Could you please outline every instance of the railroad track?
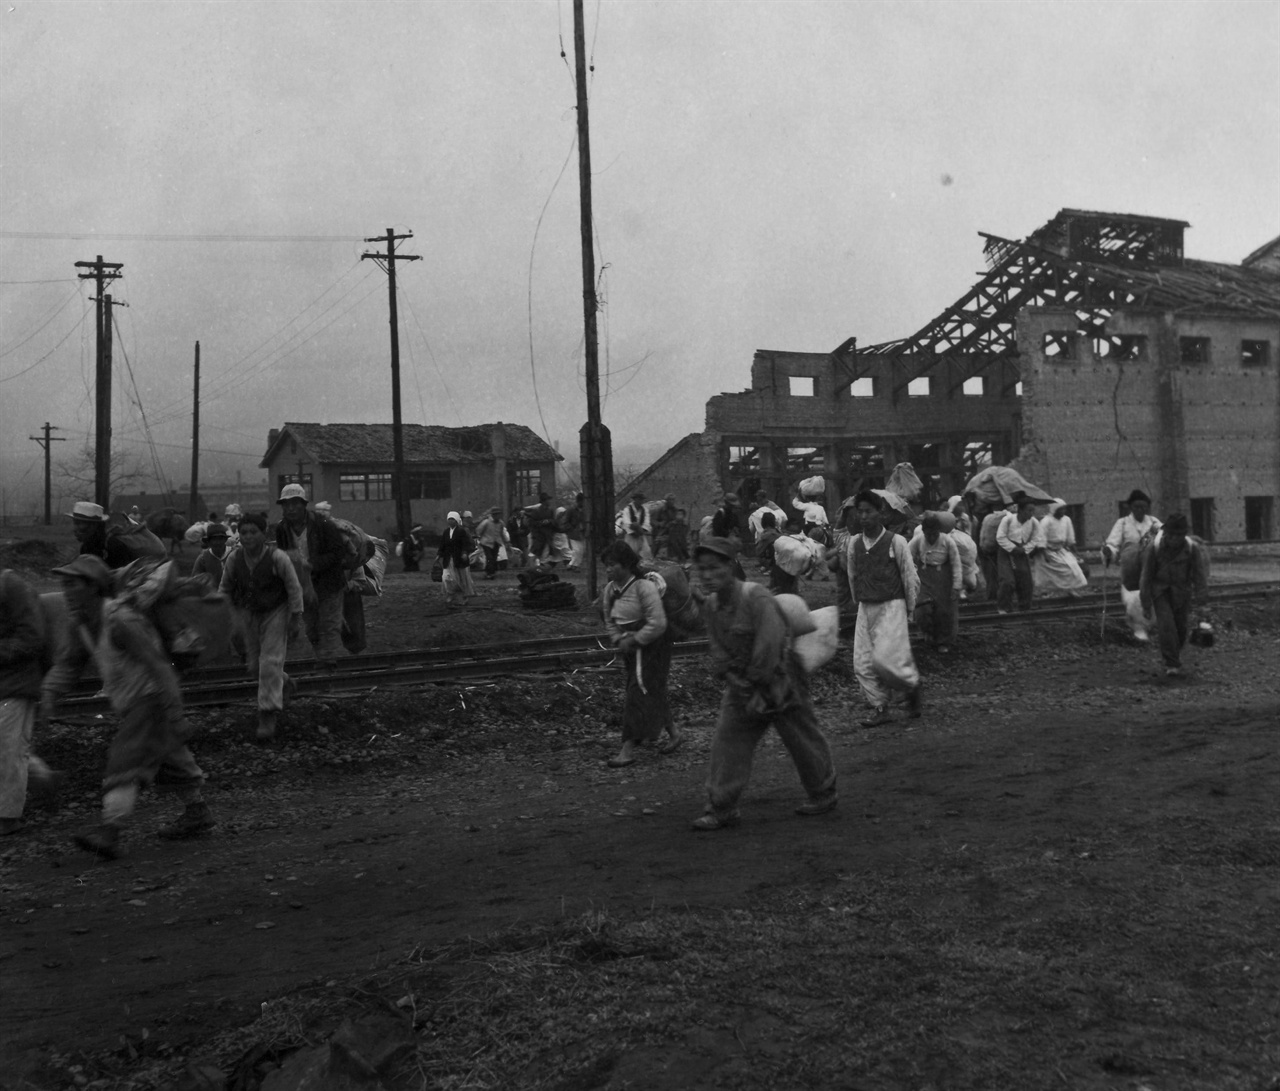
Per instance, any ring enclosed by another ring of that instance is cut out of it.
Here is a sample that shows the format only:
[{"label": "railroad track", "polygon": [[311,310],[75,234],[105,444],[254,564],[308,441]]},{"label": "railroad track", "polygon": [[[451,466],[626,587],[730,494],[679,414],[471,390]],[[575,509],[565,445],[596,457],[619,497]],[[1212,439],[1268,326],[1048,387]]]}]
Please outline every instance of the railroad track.
[{"label": "railroad track", "polygon": [[[545,673],[563,673],[606,666],[615,656],[598,633],[536,640],[465,646],[424,648],[344,658],[337,669],[324,669],[316,660],[297,660],[288,662],[289,675],[297,684],[299,697],[368,692],[376,689]],[[990,602],[961,604],[962,629],[1050,623],[1100,616],[1104,596],[1092,594],[1067,605],[1042,608],[1023,613],[1000,614]],[[242,666],[236,665],[191,671],[183,679],[183,699],[188,706],[227,704],[252,699],[257,693],[257,681],[246,677]],[[1212,603],[1244,601],[1280,593],[1280,581],[1212,585]],[[60,712],[82,714],[102,713],[109,707],[92,680],[79,685],[59,706]],[[705,639],[676,643],[674,656],[698,655],[707,652]],[[1106,605],[1111,618],[1123,617],[1118,594],[1108,594]]]}]

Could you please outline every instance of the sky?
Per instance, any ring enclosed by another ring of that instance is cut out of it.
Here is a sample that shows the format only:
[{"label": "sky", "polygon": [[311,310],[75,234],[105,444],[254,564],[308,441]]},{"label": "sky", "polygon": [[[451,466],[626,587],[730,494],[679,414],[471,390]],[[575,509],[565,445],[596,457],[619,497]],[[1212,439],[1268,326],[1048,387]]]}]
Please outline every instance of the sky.
[{"label": "sky", "polygon": [[[404,420],[448,426],[505,420],[529,425],[573,458],[586,416],[572,2],[41,2],[0,6],[0,486],[5,516],[42,505],[43,449],[29,438],[53,423],[55,479],[90,445],[94,417],[92,284],[76,280],[75,261],[120,262],[112,426],[122,465],[185,489],[189,482],[194,343],[201,343],[201,479],[258,479],[268,429],[288,421],[375,422],[392,418],[387,279],[364,240],[394,228],[417,261],[397,264]],[[707,398],[746,387],[755,349],[828,351],[855,335],[863,346],[913,333],[970,287],[982,270],[980,231],[1023,238],[1065,206],[1186,219],[1188,256],[1236,263],[1280,230],[1280,6],[1274,3],[805,2],[586,0],[592,185],[599,291],[602,412],[623,462],[649,459],[703,424]]]}]

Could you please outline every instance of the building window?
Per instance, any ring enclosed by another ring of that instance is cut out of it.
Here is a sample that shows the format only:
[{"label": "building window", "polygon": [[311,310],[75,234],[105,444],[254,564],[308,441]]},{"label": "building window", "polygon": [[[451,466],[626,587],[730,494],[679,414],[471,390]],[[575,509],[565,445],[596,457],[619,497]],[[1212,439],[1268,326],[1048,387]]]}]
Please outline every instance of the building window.
[{"label": "building window", "polygon": [[1241,363],[1247,366],[1253,366],[1266,365],[1269,361],[1269,355],[1270,343],[1265,340],[1242,340],[1241,345]]},{"label": "building window", "polygon": [[309,499],[314,499],[311,492],[312,488],[312,476],[309,472],[304,474],[279,474],[277,481],[278,492],[283,490],[284,487],[289,484],[301,484],[306,492]]},{"label": "building window", "polygon": [[993,441],[974,441],[966,443],[962,457],[964,470],[966,478],[971,478],[982,469],[994,463],[995,445]]},{"label": "building window", "polygon": [[760,447],[730,446],[729,451],[729,475],[734,478],[744,477],[750,474],[759,472],[762,468],[762,455]]},{"label": "building window", "polygon": [[928,397],[931,393],[931,377],[927,376],[922,376],[909,381],[907,388],[908,397]]},{"label": "building window", "polygon": [[815,393],[815,379],[811,376],[789,376],[789,392],[791,396],[802,397],[813,397]]},{"label": "building window", "polygon": [[1245,540],[1269,540],[1273,538],[1273,498],[1269,496],[1245,496],[1244,501],[1245,525]]},{"label": "building window", "polygon": [[863,376],[853,381],[850,386],[850,393],[852,397],[865,398],[875,397],[876,393],[876,376]]},{"label": "building window", "polygon": [[1109,358],[1118,362],[1134,362],[1144,359],[1146,354],[1146,337],[1142,335],[1133,335],[1125,334],[1094,338],[1092,344],[1095,355],[1100,358]]},{"label": "building window", "polygon": [[1191,498],[1190,503],[1190,520],[1192,533],[1205,541],[1212,541],[1214,537],[1214,498]]},{"label": "building window", "polygon": [[521,500],[536,500],[542,490],[540,470],[535,469],[515,469],[513,479],[513,490],[515,497]]},{"label": "building window", "polygon": [[1179,337],[1179,352],[1180,362],[1184,364],[1203,364],[1209,362],[1210,348],[1210,342],[1208,338],[1202,337]]},{"label": "building window", "polygon": [[789,475],[823,473],[824,469],[824,461],[820,447],[797,447],[787,449],[787,471]]},{"label": "building window", "polygon": [[1023,393],[1023,384],[1021,379],[1014,384],[1014,395],[1017,397],[1021,397]]},{"label": "building window", "polygon": [[883,451],[879,446],[857,445],[845,448],[844,468],[849,475],[852,483],[859,488],[883,488],[885,479],[885,468]]},{"label": "building window", "polygon": [[392,473],[372,473],[370,474],[342,474],[339,478],[339,500],[344,501],[385,500],[392,498]]},{"label": "building window", "polygon": [[451,498],[451,475],[449,470],[428,471],[424,470],[405,471],[404,480],[406,499],[431,499],[435,500]]},{"label": "building window", "polygon": [[1076,345],[1077,337],[1074,331],[1047,331],[1043,336],[1042,352],[1046,358],[1064,361],[1076,360]]},{"label": "building window", "polygon": [[974,376],[964,381],[962,388],[962,393],[966,396],[983,396],[985,393],[985,380],[983,376]]}]

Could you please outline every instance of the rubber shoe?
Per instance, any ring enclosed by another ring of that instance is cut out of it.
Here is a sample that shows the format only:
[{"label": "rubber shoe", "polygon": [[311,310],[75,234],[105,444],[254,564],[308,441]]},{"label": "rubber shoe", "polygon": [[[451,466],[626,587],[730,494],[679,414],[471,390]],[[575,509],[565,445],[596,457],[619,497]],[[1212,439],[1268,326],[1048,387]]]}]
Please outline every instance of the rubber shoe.
[{"label": "rubber shoe", "polygon": [[860,723],[862,727],[873,727],[882,725],[892,721],[892,717],[888,710],[887,706],[881,705],[874,707],[870,716],[861,720]]},{"label": "rubber shoe", "polygon": [[807,802],[796,807],[795,814],[802,816],[814,816],[823,814],[835,809],[838,803],[838,795],[833,794],[816,799],[812,799]]},{"label": "rubber shoe", "polygon": [[113,860],[119,857],[119,827],[103,823],[97,826],[88,828],[74,835],[73,840],[78,847],[108,860]]},{"label": "rubber shoe", "polygon": [[204,802],[189,803],[181,815],[172,823],[158,831],[157,836],[165,840],[185,840],[197,837],[213,828],[216,824],[211,814],[208,804]]},{"label": "rubber shoe", "polygon": [[705,832],[728,828],[738,825],[740,821],[740,813],[737,809],[726,813],[717,813],[713,811],[708,811],[693,821],[692,826],[693,830]]}]

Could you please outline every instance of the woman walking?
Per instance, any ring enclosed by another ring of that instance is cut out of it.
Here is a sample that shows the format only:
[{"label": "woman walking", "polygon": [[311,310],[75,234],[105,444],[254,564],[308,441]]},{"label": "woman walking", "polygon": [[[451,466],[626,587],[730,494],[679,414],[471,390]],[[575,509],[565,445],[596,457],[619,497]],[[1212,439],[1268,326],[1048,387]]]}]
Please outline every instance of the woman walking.
[{"label": "woman walking", "polygon": [[1040,520],[1044,541],[1044,548],[1034,556],[1032,564],[1033,580],[1036,592],[1044,596],[1065,595],[1074,597],[1087,588],[1088,582],[1075,553],[1077,544],[1073,522],[1065,513],[1066,505],[1060,498],[1051,501],[1049,513]]},{"label": "woman walking", "polygon": [[609,638],[622,655],[626,681],[623,713],[621,750],[607,762],[610,767],[625,767],[635,762],[634,747],[657,739],[665,731],[669,737],[661,752],[670,753],[679,746],[683,738],[675,729],[667,692],[673,642],[658,587],[640,572],[640,557],[628,543],[616,540],[604,552],[602,558],[609,581],[602,594],[604,621]]},{"label": "woman walking", "polygon": [[446,607],[450,609],[463,609],[475,592],[470,571],[470,557],[474,548],[471,538],[463,528],[461,518],[457,512],[452,511],[447,514],[447,527],[442,536],[438,554],[443,564],[442,585],[446,599]]}]

